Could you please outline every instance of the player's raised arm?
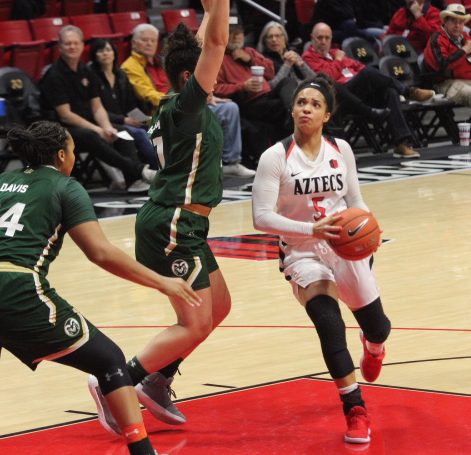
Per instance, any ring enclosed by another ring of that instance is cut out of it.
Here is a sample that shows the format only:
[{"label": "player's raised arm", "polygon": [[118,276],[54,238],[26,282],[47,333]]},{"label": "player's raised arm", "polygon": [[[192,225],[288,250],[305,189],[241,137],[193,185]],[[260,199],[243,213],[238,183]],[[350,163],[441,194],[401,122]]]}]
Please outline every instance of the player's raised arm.
[{"label": "player's raised arm", "polygon": [[229,0],[203,0],[202,2],[205,12],[202,23],[197,35],[202,41],[202,52],[195,69],[195,76],[198,82],[204,91],[208,93],[212,91],[214,85],[220,68],[228,41],[229,33]]}]

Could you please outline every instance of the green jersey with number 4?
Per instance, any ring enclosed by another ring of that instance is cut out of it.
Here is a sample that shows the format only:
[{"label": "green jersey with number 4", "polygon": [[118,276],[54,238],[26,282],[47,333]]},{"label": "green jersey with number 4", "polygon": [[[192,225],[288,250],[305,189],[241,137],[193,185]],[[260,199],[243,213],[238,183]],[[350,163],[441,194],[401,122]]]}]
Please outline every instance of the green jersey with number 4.
[{"label": "green jersey with number 4", "polygon": [[67,231],[78,224],[97,219],[87,192],[75,179],[64,175],[52,166],[42,166],[35,170],[31,169],[21,170],[0,174],[0,261],[8,262],[34,270],[42,276],[47,276],[49,265],[57,256],[62,245],[64,236]]}]

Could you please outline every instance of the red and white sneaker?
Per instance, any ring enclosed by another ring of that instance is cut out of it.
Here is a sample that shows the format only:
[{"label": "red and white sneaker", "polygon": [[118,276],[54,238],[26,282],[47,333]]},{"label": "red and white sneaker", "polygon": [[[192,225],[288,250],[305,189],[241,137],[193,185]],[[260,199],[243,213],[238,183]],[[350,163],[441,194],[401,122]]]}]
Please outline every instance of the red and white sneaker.
[{"label": "red and white sneaker", "polygon": [[359,444],[364,444],[369,443],[371,439],[370,436],[371,432],[370,427],[370,423],[367,412],[365,408],[361,406],[354,406],[350,411],[346,417],[347,426],[347,430],[344,436],[344,441],[348,443]]},{"label": "red and white sneaker", "polygon": [[383,360],[385,356],[385,349],[383,346],[383,352],[379,355],[375,356],[369,352],[366,346],[366,340],[364,336],[362,331],[360,331],[360,338],[362,342],[363,346],[363,352],[362,356],[360,360],[360,368],[363,378],[368,382],[373,382],[377,379],[380,374]]}]

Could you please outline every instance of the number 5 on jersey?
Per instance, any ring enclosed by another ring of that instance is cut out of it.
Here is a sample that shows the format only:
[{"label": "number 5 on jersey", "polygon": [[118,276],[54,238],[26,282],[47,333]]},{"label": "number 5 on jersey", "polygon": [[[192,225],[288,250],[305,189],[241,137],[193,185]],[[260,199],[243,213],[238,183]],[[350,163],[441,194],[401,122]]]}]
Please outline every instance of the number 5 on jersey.
[{"label": "number 5 on jersey", "polygon": [[317,221],[325,217],[326,213],[326,209],[318,204],[320,202],[325,199],[323,198],[325,197],[313,197],[312,200],[313,205],[315,212],[313,216],[314,220]]}]

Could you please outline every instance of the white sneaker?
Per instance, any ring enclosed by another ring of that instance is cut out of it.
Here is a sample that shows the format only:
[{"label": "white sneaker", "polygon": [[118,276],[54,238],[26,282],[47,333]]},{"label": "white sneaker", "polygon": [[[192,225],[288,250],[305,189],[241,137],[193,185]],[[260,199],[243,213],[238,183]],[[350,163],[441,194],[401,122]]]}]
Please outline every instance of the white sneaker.
[{"label": "white sneaker", "polygon": [[120,435],[121,433],[119,426],[111,413],[109,409],[105,399],[100,389],[97,378],[93,375],[89,375],[88,380],[88,385],[89,391],[93,398],[95,402],[97,408],[98,416],[99,421],[104,428],[110,433],[114,435]]},{"label": "white sneaker", "polygon": [[240,163],[237,163],[233,164],[223,165],[223,174],[226,176],[234,176],[247,178],[252,177],[254,177],[256,173],[255,171],[247,168],[241,164]]},{"label": "white sneaker", "polygon": [[157,171],[149,168],[149,165],[145,165],[142,171],[141,176],[142,174],[142,179],[144,182],[151,183],[155,177]]},{"label": "white sneaker", "polygon": [[127,189],[128,192],[133,193],[137,193],[144,192],[148,191],[150,187],[149,183],[146,183],[144,180],[140,179],[132,183]]}]

